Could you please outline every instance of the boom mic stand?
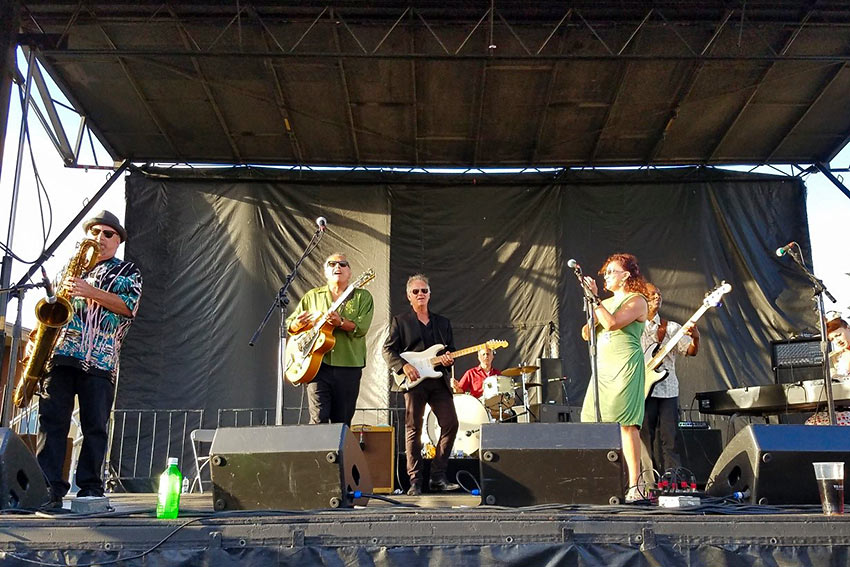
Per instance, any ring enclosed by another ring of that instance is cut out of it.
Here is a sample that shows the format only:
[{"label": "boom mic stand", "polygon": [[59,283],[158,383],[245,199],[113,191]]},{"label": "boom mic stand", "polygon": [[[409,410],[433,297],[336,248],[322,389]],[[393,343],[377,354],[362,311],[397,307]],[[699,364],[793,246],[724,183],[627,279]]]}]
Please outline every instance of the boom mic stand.
[{"label": "boom mic stand", "polygon": [[289,302],[287,294],[290,287],[297,275],[298,269],[301,264],[306,258],[318,245],[324,233],[324,227],[320,225],[311,238],[301,256],[295,264],[292,270],[286,277],[283,285],[276,294],[268,311],[249,341],[249,346],[253,346],[269,321],[273,312],[277,308],[280,314],[279,329],[279,342],[277,372],[277,382],[275,424],[283,426],[284,379],[286,368],[284,368],[288,331],[286,327],[287,309]]},{"label": "boom mic stand", "polygon": [[588,331],[588,343],[589,357],[591,364],[591,383],[594,393],[596,422],[601,422],[601,413],[599,396],[598,373],[598,360],[597,343],[595,329],[594,313],[593,312],[595,295],[586,283],[580,266],[576,261],[571,259],[568,263],[568,266],[573,269],[575,275],[583,291],[584,309],[586,316],[586,323]]},{"label": "boom mic stand", "polygon": [[[805,265],[798,243],[792,242],[787,247],[787,252],[798,265],[812,284],[813,291],[812,300],[816,305],[815,310],[818,316],[820,335],[821,350],[823,362],[824,390],[826,394],[828,413],[830,425],[836,425],[835,409],[833,391],[829,365],[829,343],[826,330],[826,323],[823,297],[824,293],[833,304],[836,300],[823,284]],[[780,250],[776,253],[781,256]]]}]

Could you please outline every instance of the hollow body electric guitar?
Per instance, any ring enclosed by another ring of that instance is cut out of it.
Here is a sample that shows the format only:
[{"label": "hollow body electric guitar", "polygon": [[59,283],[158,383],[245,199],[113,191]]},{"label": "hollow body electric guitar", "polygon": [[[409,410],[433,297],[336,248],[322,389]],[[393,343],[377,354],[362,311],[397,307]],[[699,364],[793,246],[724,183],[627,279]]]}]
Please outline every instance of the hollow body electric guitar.
[{"label": "hollow body electric guitar", "polygon": [[[418,371],[420,378],[415,381],[410,381],[403,373],[394,375],[395,380],[399,388],[405,392],[417,386],[427,378],[441,378],[443,374],[435,369],[440,363],[437,353],[446,347],[441,344],[435,344],[424,351],[416,352],[403,352],[400,356]],[[492,350],[509,346],[508,341],[491,339],[487,342],[452,352],[452,357],[456,358],[477,352],[481,349],[486,347]]]},{"label": "hollow body electric guitar", "polygon": [[669,373],[665,370],[658,370],[663,360],[676,346],[686,333],[685,329],[689,324],[697,322],[709,308],[718,306],[723,296],[732,290],[732,286],[724,281],[717,287],[707,294],[700,307],[676,333],[664,345],[657,345],[656,349],[651,349],[646,353],[645,376],[645,398],[649,397],[655,385],[666,378]]},{"label": "hollow body electric guitar", "polygon": [[288,381],[294,384],[303,384],[312,381],[321,366],[323,355],[332,349],[335,343],[335,338],[333,334],[335,327],[329,323],[328,317],[340,307],[356,289],[364,287],[375,278],[374,270],[369,269],[348,286],[330,308],[319,317],[311,327],[290,336],[287,342],[285,353],[285,376]]}]

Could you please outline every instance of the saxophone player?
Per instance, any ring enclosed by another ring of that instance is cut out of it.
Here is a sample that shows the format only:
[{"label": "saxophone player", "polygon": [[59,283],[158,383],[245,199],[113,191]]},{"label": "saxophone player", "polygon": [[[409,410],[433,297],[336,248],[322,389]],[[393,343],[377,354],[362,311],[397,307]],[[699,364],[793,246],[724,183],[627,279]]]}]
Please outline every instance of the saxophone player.
[{"label": "saxophone player", "polygon": [[61,282],[62,289],[56,292],[67,294],[73,309],[71,320],[61,329],[47,365],[39,407],[38,461],[50,485],[52,507],[61,507],[63,498],[71,486],[62,474],[75,396],[78,398],[83,439],[76,470],[76,482],[79,488],[78,497],[104,495],[102,472],[108,437],[107,426],[113,400],[121,345],[138,309],[142,286],[142,276],[135,264],[115,257],[119,245],[127,239],[127,232],[113,213],[104,210],[82,223],[86,236],[99,244],[97,262],[91,270]]}]

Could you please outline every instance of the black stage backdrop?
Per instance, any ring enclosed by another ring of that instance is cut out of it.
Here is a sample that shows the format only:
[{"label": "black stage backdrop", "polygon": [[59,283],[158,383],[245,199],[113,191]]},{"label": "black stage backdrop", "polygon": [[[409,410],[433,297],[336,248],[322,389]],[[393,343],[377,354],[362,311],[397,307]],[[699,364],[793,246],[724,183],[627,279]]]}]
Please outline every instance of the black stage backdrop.
[{"label": "black stage backdrop", "polygon": [[[680,362],[681,404],[687,408],[695,392],[773,382],[768,341],[816,327],[809,287],[789,258],[777,258],[773,250],[793,239],[799,242],[810,259],[804,185],[800,179],[685,168],[659,171],[573,171],[559,177],[476,175],[403,175],[370,173],[192,170],[134,172],[127,180],[127,256],[139,264],[145,279],[140,311],[123,349],[117,408],[202,408],[212,417],[219,408],[270,408],[274,406],[278,316],[274,317],[255,347],[247,346],[282,282],[315,230],[314,218],[327,216],[329,229],[319,248],[303,263],[290,295],[293,303],[309,288],[323,283],[321,264],[325,256],[340,250],[351,258],[355,275],[372,266],[378,275],[369,289],[375,298],[375,317],[368,338],[369,359],[363,378],[359,407],[379,408],[394,404],[380,350],[391,314],[408,308],[403,288],[409,274],[423,272],[432,278],[432,309],[452,319],[458,348],[493,338],[509,340],[510,347],[497,353],[496,367],[505,368],[552,354],[562,358],[570,405],[580,405],[589,379],[588,350],[578,334],[584,318],[580,290],[566,262],[572,257],[594,275],[608,254],[624,250],[636,254],[648,278],[664,291],[663,316],[682,322],[699,307],[705,293],[724,279],[734,286],[721,307],[709,311],[700,322],[702,345],[700,356]],[[302,389],[287,387],[285,423],[297,422]],[[474,355],[457,360],[457,376],[476,363]]]}]

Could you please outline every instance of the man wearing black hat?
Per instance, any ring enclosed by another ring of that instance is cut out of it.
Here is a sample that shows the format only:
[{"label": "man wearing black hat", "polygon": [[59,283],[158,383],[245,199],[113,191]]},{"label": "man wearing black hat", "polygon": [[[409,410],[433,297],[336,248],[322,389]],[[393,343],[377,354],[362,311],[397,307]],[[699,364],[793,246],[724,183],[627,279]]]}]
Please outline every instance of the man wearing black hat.
[{"label": "man wearing black hat", "polygon": [[142,276],[135,264],[115,257],[116,250],[127,237],[127,232],[114,214],[105,210],[84,222],[83,227],[87,237],[97,241],[100,246],[97,263],[91,271],[62,283],[71,295],[73,317],[60,333],[47,368],[39,409],[38,461],[50,484],[52,505],[59,507],[70,486],[62,473],[75,395],[79,400],[79,418],[83,439],[76,471],[77,497],[104,496],[102,470],[107,444],[107,425],[114,396],[114,388],[122,342],[138,308],[142,286]]}]

